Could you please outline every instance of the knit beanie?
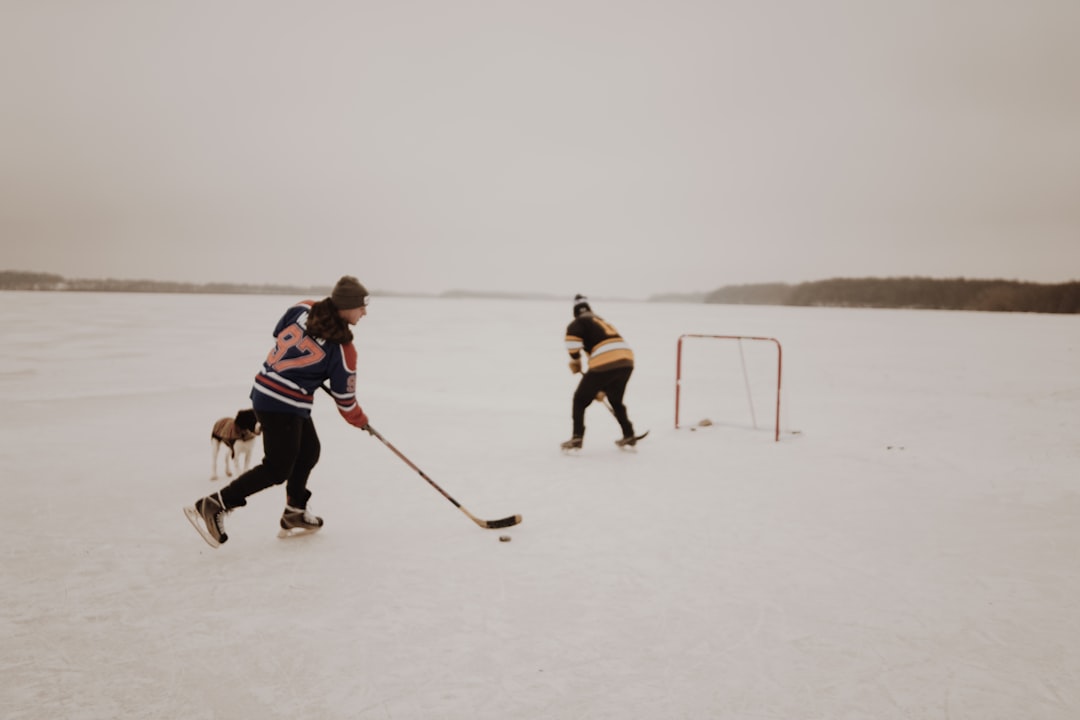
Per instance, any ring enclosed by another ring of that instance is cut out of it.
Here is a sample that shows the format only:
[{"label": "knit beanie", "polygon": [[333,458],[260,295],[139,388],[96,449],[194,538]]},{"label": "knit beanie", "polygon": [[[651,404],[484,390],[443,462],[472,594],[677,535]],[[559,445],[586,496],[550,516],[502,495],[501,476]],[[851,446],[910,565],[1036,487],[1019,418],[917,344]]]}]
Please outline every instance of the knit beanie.
[{"label": "knit beanie", "polygon": [[354,276],[342,276],[332,290],[331,298],[335,306],[340,310],[349,310],[367,305],[368,291]]},{"label": "knit beanie", "polygon": [[574,316],[576,317],[584,312],[591,312],[587,297],[581,294],[577,294],[574,299],[574,310],[573,308]]}]

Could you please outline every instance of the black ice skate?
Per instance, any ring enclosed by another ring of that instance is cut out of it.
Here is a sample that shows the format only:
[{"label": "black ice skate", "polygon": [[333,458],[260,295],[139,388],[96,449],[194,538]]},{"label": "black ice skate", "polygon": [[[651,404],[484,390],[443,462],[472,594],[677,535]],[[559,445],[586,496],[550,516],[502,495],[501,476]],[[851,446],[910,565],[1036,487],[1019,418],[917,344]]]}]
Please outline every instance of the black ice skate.
[{"label": "black ice skate", "polygon": [[203,538],[210,546],[215,548],[226,542],[228,538],[224,526],[224,518],[228,511],[225,507],[219,492],[197,500],[193,506],[184,507],[184,512],[188,519]]},{"label": "black ice skate", "polygon": [[622,449],[628,449],[632,448],[642,439],[647,436],[649,431],[635,436],[627,436],[615,441],[615,444]]},{"label": "black ice skate", "polygon": [[279,538],[293,537],[317,532],[323,525],[323,520],[306,509],[297,508],[287,505],[280,520],[281,529],[278,534]]}]

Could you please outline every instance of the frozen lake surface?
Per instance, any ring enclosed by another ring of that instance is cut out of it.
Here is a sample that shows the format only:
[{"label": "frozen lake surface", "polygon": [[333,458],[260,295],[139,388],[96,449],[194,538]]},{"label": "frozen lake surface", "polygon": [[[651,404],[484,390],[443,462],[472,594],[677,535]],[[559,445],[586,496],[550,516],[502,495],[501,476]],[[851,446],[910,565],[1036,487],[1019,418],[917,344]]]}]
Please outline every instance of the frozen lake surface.
[{"label": "frozen lake surface", "polygon": [[[213,551],[193,532],[180,507],[211,491],[209,433],[213,421],[246,405],[252,378],[270,347],[272,327],[292,297],[6,292],[0,309],[0,444],[9,531],[0,555],[0,702],[10,720],[117,718],[625,719],[1074,719],[1080,716],[1080,373],[1080,318],[1070,316],[599,302],[592,307],[621,331],[638,355],[626,402],[636,427],[652,431],[635,453],[615,449],[618,427],[600,404],[588,409],[585,449],[572,458],[557,449],[570,434],[571,377],[562,344],[572,302],[376,298],[357,330],[361,403],[377,429],[467,509],[483,519],[521,513],[525,522],[509,531],[480,530],[377,440],[343,423],[326,397],[315,403],[324,456],[312,476],[312,508],[327,520],[323,533],[285,542],[275,537],[284,491],[273,487],[228,517],[229,543]],[[725,353],[706,340],[689,349],[683,423],[709,418],[713,427],[674,429],[675,340],[683,333],[769,336],[783,343],[781,442],[773,442],[769,390],[775,359],[737,342]]]}]

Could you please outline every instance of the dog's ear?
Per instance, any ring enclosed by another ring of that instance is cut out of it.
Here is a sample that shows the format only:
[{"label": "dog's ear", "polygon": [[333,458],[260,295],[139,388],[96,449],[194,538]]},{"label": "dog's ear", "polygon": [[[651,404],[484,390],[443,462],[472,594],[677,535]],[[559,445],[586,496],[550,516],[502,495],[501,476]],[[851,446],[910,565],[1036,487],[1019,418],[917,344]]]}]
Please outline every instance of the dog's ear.
[{"label": "dog's ear", "polygon": [[245,409],[238,412],[234,423],[239,427],[250,431],[254,431],[258,423],[254,410],[250,409]]}]

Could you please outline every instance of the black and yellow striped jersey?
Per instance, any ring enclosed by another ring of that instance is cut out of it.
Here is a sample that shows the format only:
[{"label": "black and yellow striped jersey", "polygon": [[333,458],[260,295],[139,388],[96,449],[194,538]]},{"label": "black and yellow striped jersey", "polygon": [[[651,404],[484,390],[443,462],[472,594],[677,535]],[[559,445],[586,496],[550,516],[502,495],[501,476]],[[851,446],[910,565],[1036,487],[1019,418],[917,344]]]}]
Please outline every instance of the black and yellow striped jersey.
[{"label": "black and yellow striped jersey", "polygon": [[599,317],[590,312],[583,312],[567,326],[565,344],[571,358],[578,359],[582,350],[589,357],[588,370],[610,370],[623,367],[633,367],[634,359],[632,350],[614,327]]}]

